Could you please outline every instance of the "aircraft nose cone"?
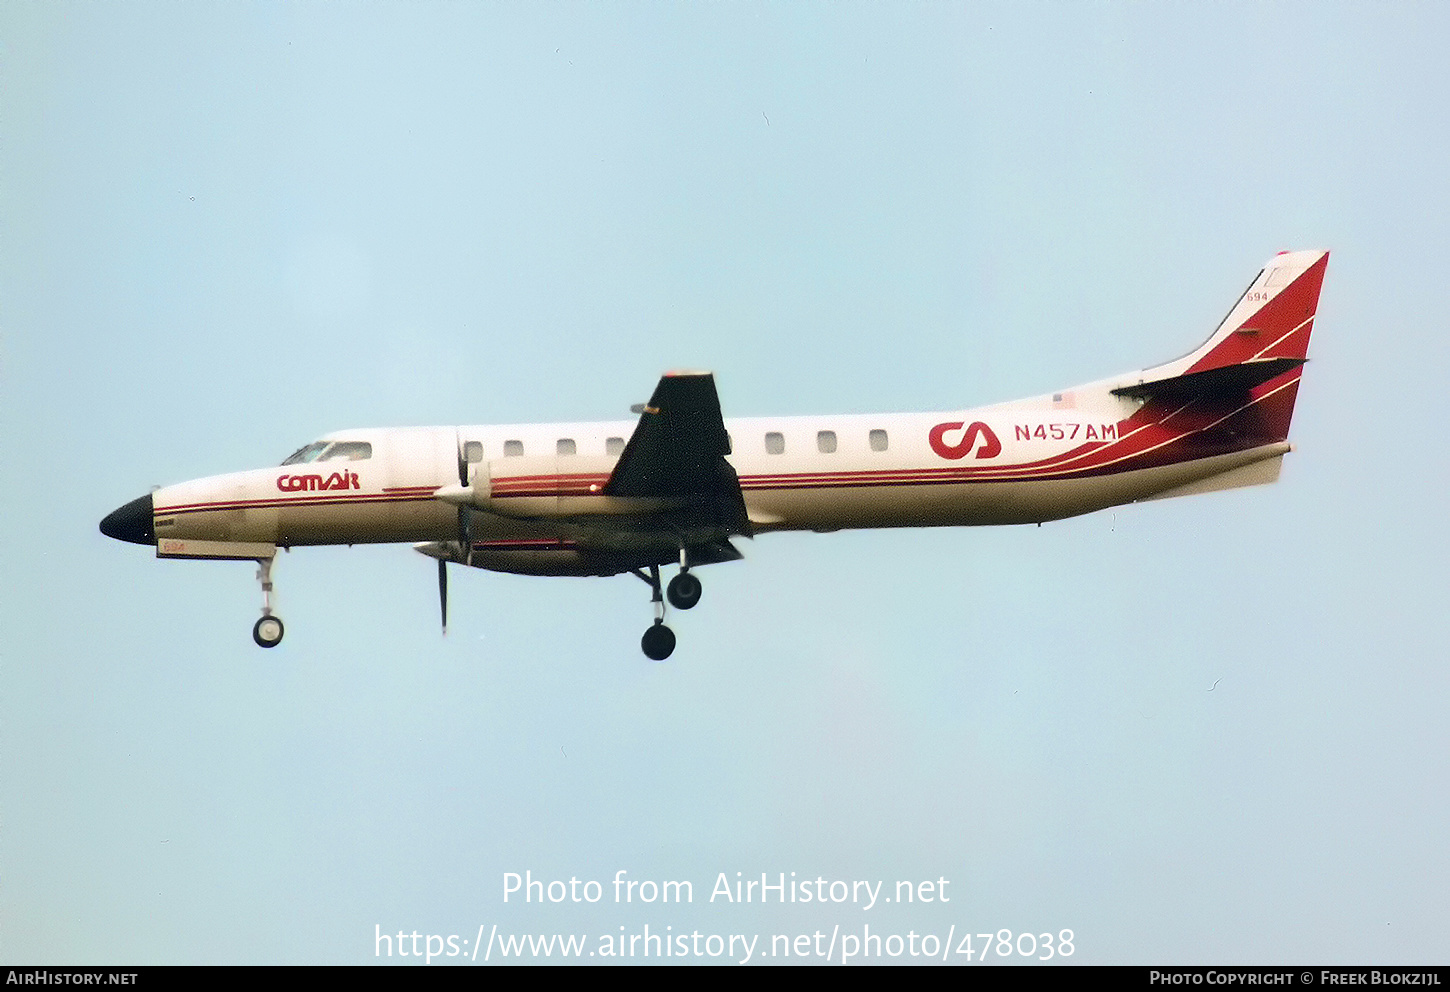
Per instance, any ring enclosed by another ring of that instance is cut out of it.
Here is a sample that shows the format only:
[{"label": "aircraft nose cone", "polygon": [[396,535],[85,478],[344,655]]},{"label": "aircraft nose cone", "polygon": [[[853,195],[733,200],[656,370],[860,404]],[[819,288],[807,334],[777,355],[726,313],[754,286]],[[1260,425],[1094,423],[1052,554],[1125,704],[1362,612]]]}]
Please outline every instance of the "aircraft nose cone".
[{"label": "aircraft nose cone", "polygon": [[104,535],[118,540],[145,545],[154,545],[156,541],[153,519],[154,508],[151,493],[127,503],[106,516],[100,523],[100,530]]}]

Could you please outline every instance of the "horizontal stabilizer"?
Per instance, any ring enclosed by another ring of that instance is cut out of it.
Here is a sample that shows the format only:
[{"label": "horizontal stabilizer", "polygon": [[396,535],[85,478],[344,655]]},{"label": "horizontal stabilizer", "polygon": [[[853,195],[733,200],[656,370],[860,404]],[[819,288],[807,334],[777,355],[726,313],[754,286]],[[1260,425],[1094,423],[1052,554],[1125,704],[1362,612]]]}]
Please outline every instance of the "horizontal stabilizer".
[{"label": "horizontal stabilizer", "polygon": [[1284,357],[1253,360],[1238,364],[1209,369],[1131,385],[1110,390],[1115,395],[1145,400],[1158,399],[1184,400],[1202,397],[1235,397],[1304,364],[1307,359]]}]

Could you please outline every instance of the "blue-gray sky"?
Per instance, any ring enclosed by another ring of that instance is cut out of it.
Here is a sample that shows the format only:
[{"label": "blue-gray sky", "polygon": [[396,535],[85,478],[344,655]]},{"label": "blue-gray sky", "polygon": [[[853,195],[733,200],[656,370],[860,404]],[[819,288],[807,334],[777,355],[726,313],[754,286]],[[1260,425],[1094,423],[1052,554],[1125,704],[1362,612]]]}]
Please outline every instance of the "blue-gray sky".
[{"label": "blue-gray sky", "polygon": [[[1434,4],[990,5],[53,4],[0,6],[0,263],[5,581],[0,684],[0,958],[50,963],[373,962],[376,933],[661,931],[719,933],[1075,931],[1075,962],[1440,962],[1450,956],[1444,400],[1450,14]],[[1274,250],[1333,249],[1284,475],[1277,486],[1146,504],[1035,528],[772,535],[746,544],[746,560],[704,570],[705,600],[674,624],[682,646],[663,666],[639,655],[649,593],[636,579],[548,580],[455,571],[450,635],[438,636],[433,563],[404,547],[299,550],[276,568],[285,644],[262,653],[247,636],[260,600],[250,564],[167,562],[98,534],[99,517],[153,485],[273,463],[318,434],[345,427],[619,418],[671,366],[714,369],[727,416],[951,408],[1039,393],[1173,358],[1200,342]],[[949,882],[950,904],[724,906],[707,898],[718,875]],[[505,905],[503,874],[606,880],[692,880],[690,906]]]}]

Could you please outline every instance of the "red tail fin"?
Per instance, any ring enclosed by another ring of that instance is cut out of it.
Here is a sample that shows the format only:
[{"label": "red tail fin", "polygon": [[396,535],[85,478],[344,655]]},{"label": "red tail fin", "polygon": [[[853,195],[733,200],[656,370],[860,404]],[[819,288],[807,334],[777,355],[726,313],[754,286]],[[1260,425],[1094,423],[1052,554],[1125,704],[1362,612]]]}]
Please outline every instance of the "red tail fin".
[{"label": "red tail fin", "polygon": [[1305,359],[1329,254],[1323,251],[1282,252],[1269,261],[1207,343],[1184,361],[1188,364],[1174,372],[1179,374],[1229,366],[1264,359]]},{"label": "red tail fin", "polygon": [[1113,393],[1146,401],[1136,417],[1147,423],[1172,416],[1180,426],[1193,422],[1192,443],[1205,451],[1238,450],[1287,440],[1301,372],[1307,352],[1328,257],[1326,251],[1281,252],[1264,267],[1207,342],[1188,356],[1144,372],[1140,380],[1114,389]]}]

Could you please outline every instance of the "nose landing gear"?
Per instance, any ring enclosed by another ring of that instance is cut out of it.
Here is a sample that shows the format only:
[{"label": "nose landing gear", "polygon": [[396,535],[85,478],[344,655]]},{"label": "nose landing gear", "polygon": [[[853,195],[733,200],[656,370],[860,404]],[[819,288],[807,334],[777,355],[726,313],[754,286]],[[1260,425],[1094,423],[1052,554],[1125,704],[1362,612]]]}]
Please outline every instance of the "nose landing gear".
[{"label": "nose landing gear", "polygon": [[282,640],[285,629],[281,620],[272,614],[271,605],[271,594],[273,587],[271,576],[271,569],[274,561],[273,557],[258,559],[257,578],[261,584],[263,596],[262,616],[254,625],[252,635],[256,644],[264,648],[276,647]]}]

